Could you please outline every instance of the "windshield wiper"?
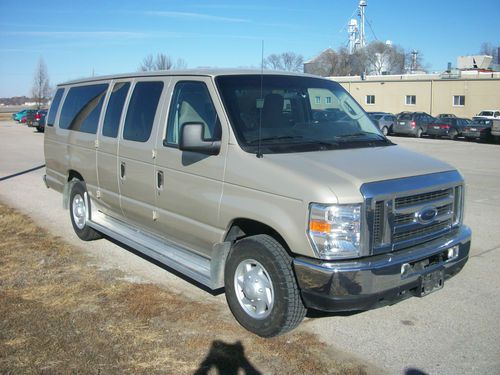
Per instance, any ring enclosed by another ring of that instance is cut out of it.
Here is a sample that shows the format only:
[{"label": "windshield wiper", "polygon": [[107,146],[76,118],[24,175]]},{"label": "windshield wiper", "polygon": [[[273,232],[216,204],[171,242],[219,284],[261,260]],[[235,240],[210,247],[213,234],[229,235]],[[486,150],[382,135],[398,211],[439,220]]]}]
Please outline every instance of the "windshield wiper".
[{"label": "windshield wiper", "polygon": [[[344,139],[357,138],[363,136],[375,136],[377,141],[382,141],[390,143],[392,143],[392,142],[382,135],[376,133],[366,132],[359,132],[355,133],[347,134],[337,136],[334,138]],[[366,139],[366,141],[373,141],[373,139]]]},{"label": "windshield wiper", "polygon": [[283,140],[300,139],[303,137],[299,136],[278,136],[274,137],[269,137],[257,139],[247,142],[250,144],[254,144],[260,142],[278,141]]}]

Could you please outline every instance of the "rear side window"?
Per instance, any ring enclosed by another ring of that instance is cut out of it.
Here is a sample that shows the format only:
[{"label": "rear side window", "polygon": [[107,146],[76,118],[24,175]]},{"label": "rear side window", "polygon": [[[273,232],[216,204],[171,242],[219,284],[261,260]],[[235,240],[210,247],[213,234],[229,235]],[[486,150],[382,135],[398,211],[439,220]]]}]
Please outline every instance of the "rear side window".
[{"label": "rear side window", "polygon": [[124,104],[129,90],[130,84],[129,82],[122,82],[115,84],[107,106],[104,121],[102,135],[109,137],[116,138],[118,133],[120,121],[123,109]]},{"label": "rear side window", "polygon": [[180,129],[184,123],[202,123],[204,127],[203,135],[205,140],[218,140],[221,136],[221,127],[218,116],[206,85],[202,82],[179,82],[175,87],[168,120],[167,131],[167,143],[171,145],[177,145],[179,139]]},{"label": "rear side window", "polygon": [[157,108],[160,97],[164,86],[163,82],[150,81],[152,82],[138,82],[135,86],[128,108],[123,133],[123,138],[127,140],[142,142],[146,142],[150,136]]},{"label": "rear side window", "polygon": [[95,134],[97,129],[99,118],[108,84],[95,84],[97,85],[80,86],[71,88],[68,93],[64,102],[60,118],[59,125],[60,129],[66,129]]},{"label": "rear side window", "polygon": [[53,127],[58,110],[64,91],[65,90],[61,88],[59,89],[58,89],[54,97],[51,105],[49,114],[47,120],[47,126]]}]

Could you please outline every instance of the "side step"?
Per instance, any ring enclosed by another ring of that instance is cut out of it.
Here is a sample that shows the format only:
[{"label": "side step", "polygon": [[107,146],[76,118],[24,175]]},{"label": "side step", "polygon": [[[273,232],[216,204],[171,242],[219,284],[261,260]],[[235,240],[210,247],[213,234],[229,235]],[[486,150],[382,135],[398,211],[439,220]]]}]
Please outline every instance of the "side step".
[{"label": "side step", "polygon": [[156,237],[135,228],[119,220],[116,220],[96,210],[92,212],[92,220],[88,220],[88,225],[98,231],[148,256],[202,284],[214,290],[211,274],[211,264],[210,260],[192,252],[173,243]]}]

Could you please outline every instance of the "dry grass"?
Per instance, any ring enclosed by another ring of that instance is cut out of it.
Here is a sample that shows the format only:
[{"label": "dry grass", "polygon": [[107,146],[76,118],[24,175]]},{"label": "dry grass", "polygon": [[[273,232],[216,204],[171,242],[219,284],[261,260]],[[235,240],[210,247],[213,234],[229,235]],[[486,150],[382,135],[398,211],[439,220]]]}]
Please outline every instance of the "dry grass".
[{"label": "dry grass", "polygon": [[11,120],[12,118],[12,112],[8,113],[10,112],[0,112],[0,121]]},{"label": "dry grass", "polygon": [[373,370],[343,357],[318,341],[315,336],[298,331],[273,339],[261,339],[243,330],[219,305],[194,301],[153,284],[136,284],[124,281],[122,272],[112,270],[102,271],[89,264],[89,259],[79,250],[65,243],[61,238],[51,235],[36,225],[28,218],[0,204],[0,353],[0,374],[238,374],[364,374]]}]

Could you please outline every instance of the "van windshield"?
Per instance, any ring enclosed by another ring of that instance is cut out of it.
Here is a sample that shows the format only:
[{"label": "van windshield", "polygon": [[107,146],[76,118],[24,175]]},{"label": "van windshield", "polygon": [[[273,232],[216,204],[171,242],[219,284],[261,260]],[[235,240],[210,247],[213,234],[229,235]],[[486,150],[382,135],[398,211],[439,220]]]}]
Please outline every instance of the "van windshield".
[{"label": "van windshield", "polygon": [[294,76],[272,75],[217,76],[216,82],[234,131],[241,147],[248,152],[256,152],[271,153],[302,152],[346,148],[387,146],[392,144],[381,133],[351,96],[337,83],[323,79]]}]

